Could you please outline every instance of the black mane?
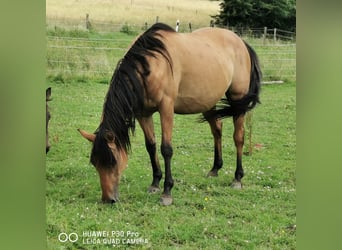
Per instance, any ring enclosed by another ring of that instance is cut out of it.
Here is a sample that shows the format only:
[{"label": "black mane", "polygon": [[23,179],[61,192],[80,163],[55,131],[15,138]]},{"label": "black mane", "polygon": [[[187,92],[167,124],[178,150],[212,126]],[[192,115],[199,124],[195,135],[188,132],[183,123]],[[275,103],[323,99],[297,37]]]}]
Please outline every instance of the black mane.
[{"label": "black mane", "polygon": [[98,164],[103,167],[109,167],[115,165],[116,161],[112,154],[110,149],[107,144],[108,134],[114,135],[114,141],[118,149],[122,149],[127,152],[130,148],[130,131],[134,134],[135,126],[135,118],[143,113],[144,105],[144,87],[147,83],[147,78],[150,73],[150,68],[146,56],[155,57],[155,53],[161,54],[169,63],[172,70],[172,64],[170,56],[163,42],[159,38],[163,36],[157,32],[161,30],[172,32],[176,32],[170,27],[161,23],[156,23],[138,38],[125,55],[118,63],[111,80],[110,86],[106,96],[103,108],[103,120],[96,132],[97,135],[93,147],[90,160],[93,165]]}]

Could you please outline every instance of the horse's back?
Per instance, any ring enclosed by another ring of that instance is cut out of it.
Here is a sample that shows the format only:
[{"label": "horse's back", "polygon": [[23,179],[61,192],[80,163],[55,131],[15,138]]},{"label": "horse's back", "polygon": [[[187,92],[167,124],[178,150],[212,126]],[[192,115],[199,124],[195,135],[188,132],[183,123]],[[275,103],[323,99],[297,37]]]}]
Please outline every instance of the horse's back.
[{"label": "horse's back", "polygon": [[[230,31],[222,29],[212,28],[203,28],[190,33],[171,33],[163,34],[163,40],[171,56],[173,64],[173,78],[174,84],[172,84],[176,89],[175,112],[180,113],[197,113],[206,111],[212,108],[224,95],[233,82],[241,81],[241,77],[239,72],[244,72],[248,71],[243,81],[249,80],[249,69],[245,64],[248,59],[249,61],[248,52],[243,42],[237,35]],[[240,91],[244,92],[248,90],[248,82],[244,88]],[[166,87],[170,88],[170,84]]]}]

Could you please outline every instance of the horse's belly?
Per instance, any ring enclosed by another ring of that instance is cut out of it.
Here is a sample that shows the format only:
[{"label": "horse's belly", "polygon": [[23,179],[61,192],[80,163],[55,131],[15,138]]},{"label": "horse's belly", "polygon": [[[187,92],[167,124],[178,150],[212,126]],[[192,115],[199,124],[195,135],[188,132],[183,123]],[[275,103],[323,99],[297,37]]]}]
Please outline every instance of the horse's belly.
[{"label": "horse's belly", "polygon": [[215,106],[218,101],[222,98],[226,90],[223,88],[218,90],[208,89],[193,88],[192,91],[180,91],[175,101],[174,109],[175,113],[182,114],[190,114],[201,113],[209,110]]},{"label": "horse's belly", "polygon": [[190,97],[185,97],[181,98],[177,98],[175,103],[174,112],[178,114],[192,114],[201,113],[206,111],[210,109],[214,106],[215,106],[216,102],[202,102],[197,99],[194,99]]},{"label": "horse's belly", "polygon": [[175,112],[183,114],[200,113],[204,112],[213,108],[216,104],[225,94],[230,84],[230,80],[228,79],[222,74],[217,73],[216,75],[209,72],[204,72],[198,71],[191,74],[185,76],[184,74],[178,88],[178,93],[175,102]]}]

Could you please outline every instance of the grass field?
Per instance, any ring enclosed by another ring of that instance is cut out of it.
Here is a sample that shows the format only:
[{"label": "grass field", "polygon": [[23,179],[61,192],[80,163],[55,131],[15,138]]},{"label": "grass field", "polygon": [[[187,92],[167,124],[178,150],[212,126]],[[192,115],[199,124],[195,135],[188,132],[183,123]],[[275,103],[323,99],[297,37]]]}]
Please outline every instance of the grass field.
[{"label": "grass field", "polygon": [[155,23],[157,15],[160,22],[165,22],[171,25],[176,25],[176,20],[180,20],[181,24],[187,25],[190,21],[196,27],[208,26],[211,20],[210,16],[218,14],[219,10],[219,1],[199,0],[175,0],[171,1],[167,0],[84,0],[80,1],[74,0],[46,0],[46,11],[47,25],[51,26],[62,23],[66,27],[85,27],[84,24],[86,14],[89,13],[90,21],[98,24],[105,23],[115,25],[127,23],[137,25],[142,25],[146,22],[150,24]]},{"label": "grass field", "polygon": [[[197,116],[176,116],[173,136],[174,154],[172,166],[175,183],[173,190],[174,204],[168,207],[159,206],[159,194],[147,194],[147,188],[152,180],[150,167],[141,129],[137,128],[136,134],[132,139],[132,149],[128,167],[123,176],[120,187],[120,202],[114,205],[105,205],[100,202],[101,191],[96,171],[89,163],[90,144],[81,137],[76,130],[79,127],[93,132],[98,126],[104,98],[108,85],[99,83],[70,81],[62,83],[58,81],[49,81],[46,86],[51,86],[53,99],[50,103],[52,118],[50,122],[50,141],[52,146],[46,160],[46,199],[47,249],[113,249],[113,242],[107,244],[107,238],[115,239],[116,248],[124,249],[128,247],[135,249],[296,249],[296,188],[295,184],[296,150],[296,84],[292,82],[280,85],[264,85],[261,95],[262,104],[258,106],[253,113],[253,143],[255,147],[252,156],[244,156],[243,160],[245,173],[243,190],[233,190],[229,186],[235,170],[235,149],[232,138],[232,123],[230,118],[224,122],[223,156],[224,165],[217,178],[205,178],[213,160],[212,138],[208,124],[196,122]],[[77,233],[78,241],[61,243],[57,237],[62,233]],[[88,231],[107,231],[110,237],[93,237],[88,235]],[[158,142],[160,141],[159,117],[156,113],[155,118]],[[133,239],[138,239],[138,244],[131,243]],[[127,232],[135,232],[134,236]]]}]

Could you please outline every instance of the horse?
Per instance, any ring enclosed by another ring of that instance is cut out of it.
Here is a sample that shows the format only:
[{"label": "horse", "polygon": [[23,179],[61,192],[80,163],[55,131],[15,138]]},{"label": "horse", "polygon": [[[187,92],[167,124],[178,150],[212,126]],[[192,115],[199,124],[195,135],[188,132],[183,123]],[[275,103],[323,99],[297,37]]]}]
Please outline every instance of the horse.
[{"label": "horse", "polygon": [[50,148],[49,138],[48,131],[48,124],[51,117],[51,115],[48,108],[48,101],[49,101],[53,100],[51,98],[51,87],[50,87],[46,89],[46,155],[49,152]]},{"label": "horse", "polygon": [[128,162],[128,154],[131,149],[130,136],[134,134],[136,119],[144,132],[145,146],[150,158],[153,175],[152,183],[147,191],[151,193],[160,191],[159,183],[162,178],[162,172],[159,163],[152,116],[155,112],[159,112],[161,124],[161,154],[164,159],[165,175],[163,190],[160,200],[161,204],[167,206],[173,203],[171,192],[174,182],[171,171],[171,159],[173,155],[172,136],[174,114],[201,114],[202,120],[209,123],[214,140],[214,163],[207,176],[218,176],[218,171],[223,166],[221,141],[222,133],[222,119],[226,117],[232,117],[234,125],[233,137],[236,148],[236,169],[232,187],[242,188],[241,180],[245,174],[242,165],[242,159],[244,139],[244,117],[246,113],[260,103],[259,96],[262,75],[256,52],[234,32],[224,29],[208,27],[199,29],[190,33],[178,33],[168,25],[161,23],[156,23],[134,40],[125,55],[118,63],[112,76],[108,91],[105,98],[100,124],[93,134],[81,129],[77,129],[83,137],[92,142],[90,161],[95,167],[99,174],[102,191],[102,202],[114,203],[118,201],[120,177]]}]

